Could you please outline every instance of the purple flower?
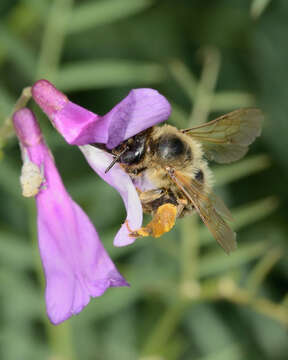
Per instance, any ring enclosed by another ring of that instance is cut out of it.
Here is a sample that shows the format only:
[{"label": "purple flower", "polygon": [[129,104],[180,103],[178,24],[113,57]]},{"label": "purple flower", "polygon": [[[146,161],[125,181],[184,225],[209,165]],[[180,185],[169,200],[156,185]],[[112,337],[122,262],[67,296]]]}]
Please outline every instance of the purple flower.
[{"label": "purple flower", "polygon": [[88,217],[83,211],[71,198],[64,187],[51,154],[43,139],[36,119],[30,109],[24,108],[14,114],[13,120],[15,129],[20,142],[24,164],[21,179],[24,195],[29,196],[35,195],[38,214],[37,218],[39,245],[41,257],[46,279],[46,303],[48,315],[52,323],[58,324],[81,311],[89,302],[90,296],[95,297],[102,295],[108,287],[127,286],[128,284],[115,267],[100,241],[97,232]]},{"label": "purple flower", "polygon": [[32,95],[34,99],[47,115],[58,130],[69,144],[76,145],[84,145],[94,143],[104,143],[110,149],[115,147],[125,140],[146,129],[156,124],[165,120],[169,117],[171,110],[170,105],[166,98],[153,89],[145,88],[135,89],[131,90],[126,98],[125,98],[104,116],[100,116],[91,112],[84,108],[71,102],[67,97],[46,80],[38,80],[32,88]]},{"label": "purple flower", "polygon": [[141,227],[142,221],[142,206],[134,184],[118,163],[112,167],[106,175],[104,171],[114,158],[108,153],[89,145],[93,143],[104,143],[108,149],[112,149],[127,139],[148,128],[166,120],[170,116],[171,108],[166,98],[153,89],[132,89],[126,98],[125,98],[104,116],[97,115],[80,106],[73,103],[62,93],[46,80],[39,80],[32,88],[32,95],[34,99],[50,119],[56,128],[69,144],[78,145],[92,168],[108,183],[118,191],[122,197],[127,211],[127,218],[114,239],[114,246],[124,246],[130,244],[135,240],[129,234],[128,227],[134,231]]}]

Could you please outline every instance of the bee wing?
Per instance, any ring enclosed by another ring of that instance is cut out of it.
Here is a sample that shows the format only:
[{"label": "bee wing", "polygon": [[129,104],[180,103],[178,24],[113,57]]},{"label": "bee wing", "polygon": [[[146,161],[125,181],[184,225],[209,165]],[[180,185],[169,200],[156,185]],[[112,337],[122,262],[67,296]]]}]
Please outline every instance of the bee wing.
[{"label": "bee wing", "polygon": [[248,146],[260,135],[263,118],[263,114],[260,109],[254,108],[248,108],[246,109],[241,109],[231,112],[202,125],[189,129],[182,130],[182,132],[202,142],[205,154],[208,159],[220,163],[227,163],[238,160],[244,156],[248,150]]},{"label": "bee wing", "polygon": [[179,172],[174,170],[169,170],[168,173],[175,184],[182,190],[185,195],[191,202],[200,216],[202,220],[222,248],[228,253],[236,249],[236,234],[229,226],[224,219],[229,220],[233,220],[232,215],[225,205],[222,200],[213,193],[202,192],[203,190],[200,183],[193,179],[189,179]]}]

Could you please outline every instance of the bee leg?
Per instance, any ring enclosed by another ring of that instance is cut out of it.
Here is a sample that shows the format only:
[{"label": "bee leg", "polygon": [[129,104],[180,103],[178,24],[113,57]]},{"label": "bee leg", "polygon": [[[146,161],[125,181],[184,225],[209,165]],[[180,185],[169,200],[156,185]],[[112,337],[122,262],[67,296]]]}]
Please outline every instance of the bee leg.
[{"label": "bee leg", "polygon": [[158,207],[158,208],[151,221],[146,226],[139,229],[135,231],[131,231],[128,226],[128,230],[132,232],[129,235],[132,237],[142,237],[151,236],[156,238],[159,237],[165,233],[170,231],[174,226],[177,215],[177,206],[170,203],[166,203]]},{"label": "bee leg", "polygon": [[182,217],[183,217],[182,212],[183,214],[183,211],[187,205],[188,203],[187,199],[183,199],[179,198],[177,200],[178,203],[177,208],[177,218]]}]

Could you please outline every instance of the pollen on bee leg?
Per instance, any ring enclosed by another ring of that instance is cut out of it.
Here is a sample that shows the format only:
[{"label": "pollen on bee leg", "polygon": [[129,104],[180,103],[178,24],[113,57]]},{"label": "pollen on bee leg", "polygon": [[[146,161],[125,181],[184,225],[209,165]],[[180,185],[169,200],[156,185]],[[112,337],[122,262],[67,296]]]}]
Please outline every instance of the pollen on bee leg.
[{"label": "pollen on bee leg", "polygon": [[[139,229],[135,231],[130,232],[130,237],[140,237],[151,236],[156,238],[171,230],[175,224],[176,219],[177,215],[177,207],[171,203],[167,203],[162,205],[158,208],[151,221],[146,226]],[[129,232],[130,230],[128,226]]]}]

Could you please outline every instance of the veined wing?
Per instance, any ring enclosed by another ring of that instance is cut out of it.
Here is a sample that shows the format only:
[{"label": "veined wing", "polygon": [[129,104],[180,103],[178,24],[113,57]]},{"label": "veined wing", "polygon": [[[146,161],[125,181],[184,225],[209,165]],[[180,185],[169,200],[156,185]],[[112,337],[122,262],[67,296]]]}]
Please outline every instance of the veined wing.
[{"label": "veined wing", "polygon": [[202,185],[197,181],[193,179],[185,177],[182,173],[170,168],[166,170],[173,181],[191,202],[195,208],[204,223],[222,248],[228,253],[229,253],[237,248],[236,239],[236,233],[232,230],[224,219],[232,220],[232,216],[230,212],[224,204],[222,200],[212,193],[203,192]]},{"label": "veined wing", "polygon": [[254,108],[247,108],[245,109],[241,109],[231,112],[199,126],[189,129],[182,130],[182,132],[194,138],[202,143],[206,157],[211,160],[221,163],[227,163],[238,160],[244,156],[248,150],[248,146],[261,134],[261,130],[263,118],[263,114],[260,109]]}]

